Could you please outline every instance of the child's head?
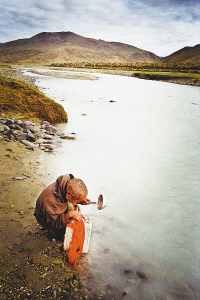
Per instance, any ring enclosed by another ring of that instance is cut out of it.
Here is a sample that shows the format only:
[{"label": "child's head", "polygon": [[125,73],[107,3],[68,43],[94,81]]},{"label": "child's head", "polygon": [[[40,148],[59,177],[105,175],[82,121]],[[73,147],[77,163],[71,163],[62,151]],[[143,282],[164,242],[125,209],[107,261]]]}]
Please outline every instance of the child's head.
[{"label": "child's head", "polygon": [[67,185],[66,198],[69,202],[76,203],[80,202],[85,199],[86,199],[88,192],[87,188],[85,184],[81,179],[74,178],[70,180]]}]

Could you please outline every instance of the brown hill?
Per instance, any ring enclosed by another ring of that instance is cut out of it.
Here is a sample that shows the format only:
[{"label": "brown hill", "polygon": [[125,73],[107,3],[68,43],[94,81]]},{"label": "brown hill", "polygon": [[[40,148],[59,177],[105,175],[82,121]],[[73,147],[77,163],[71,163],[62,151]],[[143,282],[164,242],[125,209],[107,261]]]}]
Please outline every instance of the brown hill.
[{"label": "brown hill", "polygon": [[153,62],[159,62],[160,58],[151,52],[143,50],[133,46],[116,42],[108,42],[84,37],[71,32],[42,32],[30,38],[17,40],[1,44],[0,45],[0,63],[33,64],[42,64],[63,63],[78,63],[87,62],[85,63],[102,62],[118,63]]},{"label": "brown hill", "polygon": [[163,58],[163,61],[169,63],[175,63],[194,64],[200,64],[200,44],[195,45],[197,46],[191,47],[185,47],[173,53],[167,57]]}]

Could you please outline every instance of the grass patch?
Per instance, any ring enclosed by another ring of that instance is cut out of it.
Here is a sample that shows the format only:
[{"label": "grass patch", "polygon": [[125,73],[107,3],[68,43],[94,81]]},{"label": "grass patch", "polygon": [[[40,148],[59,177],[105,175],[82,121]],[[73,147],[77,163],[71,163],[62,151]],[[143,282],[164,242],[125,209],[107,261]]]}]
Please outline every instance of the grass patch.
[{"label": "grass patch", "polygon": [[3,113],[15,113],[13,114],[19,113],[25,115],[29,117],[36,117],[54,123],[67,122],[67,115],[62,106],[46,96],[36,88],[30,85],[19,80],[17,80],[8,77],[0,76],[0,112]]},{"label": "grass patch", "polygon": [[190,79],[191,80],[200,81],[200,74],[192,73],[188,73],[170,72],[150,72],[138,71],[133,73],[132,72],[132,77],[135,77],[143,79],[158,80],[182,80],[180,79],[186,80]]}]

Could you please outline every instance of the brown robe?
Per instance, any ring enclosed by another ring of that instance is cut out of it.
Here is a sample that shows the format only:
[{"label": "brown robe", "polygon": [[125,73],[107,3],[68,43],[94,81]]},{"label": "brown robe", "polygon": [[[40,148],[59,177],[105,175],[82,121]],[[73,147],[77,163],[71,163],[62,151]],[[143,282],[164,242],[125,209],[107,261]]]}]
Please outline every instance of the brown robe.
[{"label": "brown robe", "polygon": [[67,211],[68,203],[66,199],[66,194],[67,184],[71,178],[75,177],[71,174],[65,174],[67,175],[62,175],[58,177],[56,181],[44,189],[37,199],[34,215],[39,224],[49,231],[48,232],[55,236],[62,232],[63,235],[67,222],[68,224]]}]

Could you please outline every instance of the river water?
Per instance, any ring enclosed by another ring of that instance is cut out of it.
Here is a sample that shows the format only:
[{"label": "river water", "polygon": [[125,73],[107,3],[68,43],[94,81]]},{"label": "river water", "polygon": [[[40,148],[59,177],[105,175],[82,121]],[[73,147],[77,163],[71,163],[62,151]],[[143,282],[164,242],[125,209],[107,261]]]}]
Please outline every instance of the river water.
[{"label": "river water", "polygon": [[66,134],[75,132],[76,141],[63,141],[53,154],[45,154],[44,158],[49,184],[59,176],[69,172],[84,180],[89,190],[89,197],[94,201],[101,192],[106,197],[108,204],[107,208],[99,212],[95,206],[83,207],[83,213],[93,218],[93,230],[90,251],[87,255],[87,263],[95,270],[97,279],[102,282],[107,290],[118,290],[119,299],[200,299],[200,279],[200,191],[199,187],[200,177],[200,88],[113,75],[103,74],[95,74],[99,80],[88,80],[57,78],[45,76],[37,77],[37,84],[44,93],[63,105],[68,114],[69,121],[64,130]]}]

